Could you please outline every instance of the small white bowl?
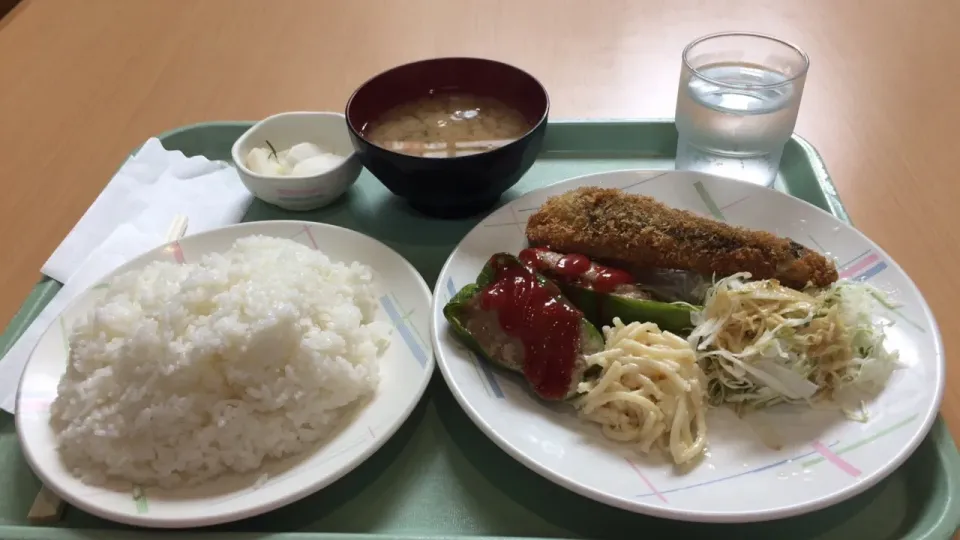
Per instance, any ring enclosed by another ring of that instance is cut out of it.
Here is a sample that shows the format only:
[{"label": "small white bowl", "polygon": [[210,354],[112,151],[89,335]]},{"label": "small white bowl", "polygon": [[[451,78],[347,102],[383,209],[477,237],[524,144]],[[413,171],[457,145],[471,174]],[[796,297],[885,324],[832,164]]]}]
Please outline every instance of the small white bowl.
[{"label": "small white bowl", "polygon": [[[312,210],[328,205],[345,192],[358,178],[362,166],[354,151],[343,114],[331,112],[285,112],[265,118],[246,131],[232,146],[232,157],[242,182],[253,195],[266,202],[287,210],[300,211]],[[266,147],[267,140],[279,151],[300,143],[311,142],[326,150],[347,157],[342,163],[333,169],[317,175],[300,177],[264,175],[251,171],[246,164],[247,152],[256,147]]]}]

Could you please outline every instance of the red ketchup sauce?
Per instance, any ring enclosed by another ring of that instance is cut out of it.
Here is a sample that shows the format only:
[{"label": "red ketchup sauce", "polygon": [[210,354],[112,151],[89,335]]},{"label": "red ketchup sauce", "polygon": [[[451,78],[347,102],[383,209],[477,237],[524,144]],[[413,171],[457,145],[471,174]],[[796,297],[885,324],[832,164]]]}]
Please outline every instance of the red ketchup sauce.
[{"label": "red ketchup sauce", "polygon": [[542,257],[542,255],[553,253],[551,251],[544,248],[536,247],[522,249],[517,256],[521,262],[529,268],[535,271],[542,271],[550,268],[550,265]]},{"label": "red ketchup sauce", "polygon": [[585,255],[575,254],[562,255],[554,265],[551,259],[555,258],[557,254],[540,247],[522,249],[519,255],[520,260],[531,269],[543,273],[549,278],[587,288],[603,293],[613,292],[617,286],[633,283],[633,278],[628,272],[591,262]]},{"label": "red ketchup sauce", "polygon": [[511,259],[495,255],[488,261],[495,271],[495,281],[481,291],[480,306],[483,310],[496,310],[500,325],[507,334],[521,341],[525,351],[523,371],[526,378],[540,397],[553,400],[563,399],[570,390],[575,362],[579,352],[582,313],[575,308],[559,300],[555,291],[541,284],[531,270]]}]

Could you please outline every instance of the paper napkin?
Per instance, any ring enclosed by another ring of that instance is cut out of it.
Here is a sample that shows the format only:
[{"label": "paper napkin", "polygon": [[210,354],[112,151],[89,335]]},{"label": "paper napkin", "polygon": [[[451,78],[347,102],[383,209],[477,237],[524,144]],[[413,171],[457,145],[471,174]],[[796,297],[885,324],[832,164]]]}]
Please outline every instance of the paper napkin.
[{"label": "paper napkin", "polygon": [[189,218],[188,235],[239,222],[249,205],[252,197],[242,184],[236,171],[225,163],[211,161],[201,156],[187,157],[182,152],[165,150],[158,139],[147,140],[139,152],[125,163],[41,269],[42,273],[65,284],[93,250],[98,246],[121,224],[130,223],[142,231],[163,234],[177,213]]}]

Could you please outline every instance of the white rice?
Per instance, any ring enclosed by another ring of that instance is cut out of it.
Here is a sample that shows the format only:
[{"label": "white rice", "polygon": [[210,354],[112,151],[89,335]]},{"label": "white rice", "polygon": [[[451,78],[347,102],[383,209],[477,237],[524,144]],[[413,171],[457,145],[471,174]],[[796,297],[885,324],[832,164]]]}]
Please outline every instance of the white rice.
[{"label": "white rice", "polygon": [[299,453],[330,434],[350,408],[345,407],[375,393],[379,378],[378,357],[388,344],[390,327],[374,321],[378,298],[371,269],[361,264],[333,263],[323,254],[288,239],[249,237],[238,240],[227,253],[209,255],[193,265],[161,262],[115,277],[92,311],[76,323],[70,335],[70,358],[51,410],[51,423],[58,435],[59,450],[66,465],[85,482],[95,484],[118,478],[140,485],[172,486],[198,483],[229,471],[244,472],[258,469],[265,458]]}]

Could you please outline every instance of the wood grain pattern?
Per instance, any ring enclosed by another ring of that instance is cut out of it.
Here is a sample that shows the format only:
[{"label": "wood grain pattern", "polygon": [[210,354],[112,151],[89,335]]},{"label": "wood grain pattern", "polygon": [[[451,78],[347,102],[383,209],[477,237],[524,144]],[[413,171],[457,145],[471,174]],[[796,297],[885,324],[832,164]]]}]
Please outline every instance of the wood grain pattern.
[{"label": "wood grain pattern", "polygon": [[960,19],[960,3],[938,0],[782,0],[758,1],[612,0],[596,2],[487,0],[434,2],[429,0],[341,2],[320,0],[169,0],[162,2],[115,0],[25,0],[0,22],[0,151],[3,156],[0,240],[9,252],[0,271],[0,323],[7,323],[36,279],[38,268],[103,187],[129,150],[150,136],[179,125],[218,119],[256,119],[285,109],[341,110],[349,93],[365,79],[397,63],[438,55],[480,55],[508,61],[537,75],[551,92],[554,117],[672,117],[682,46],[700,34],[729,29],[759,30],[797,42],[813,59],[796,130],[820,149],[855,223],[901,263],[927,296],[945,334],[950,377],[943,411],[955,437],[960,439],[960,370],[957,366],[960,284],[947,270],[960,265],[960,213],[953,208],[960,191],[955,171],[960,145],[955,129],[960,122],[960,73],[952,67],[960,51],[954,20]]}]

